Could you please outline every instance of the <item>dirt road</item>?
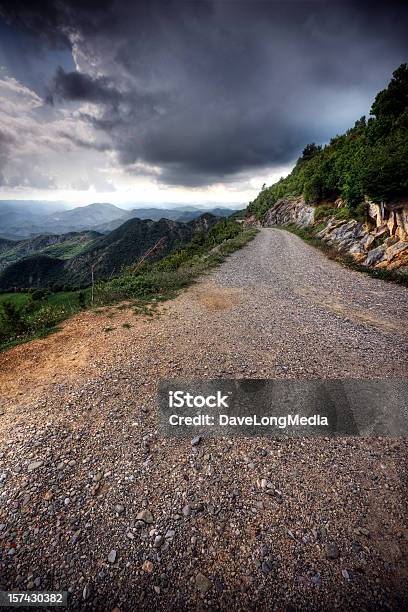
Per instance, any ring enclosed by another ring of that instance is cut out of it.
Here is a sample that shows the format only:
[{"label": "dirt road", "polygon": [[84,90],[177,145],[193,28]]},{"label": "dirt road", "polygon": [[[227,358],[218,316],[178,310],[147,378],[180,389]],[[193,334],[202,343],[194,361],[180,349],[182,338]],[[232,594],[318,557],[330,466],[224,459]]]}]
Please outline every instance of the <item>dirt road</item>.
[{"label": "dirt road", "polygon": [[[4,589],[68,590],[71,609],[105,610],[226,608],[235,609],[402,609],[408,604],[407,569],[407,441],[387,439],[287,440],[259,439],[203,440],[199,445],[163,438],[157,433],[156,388],[159,378],[185,377],[280,378],[402,377],[407,375],[407,290],[345,269],[286,231],[265,229],[246,247],[233,255],[216,271],[159,309],[160,317],[135,317],[131,310],[114,308],[104,313],[85,313],[67,322],[59,333],[0,355],[1,404],[0,537],[2,543],[0,587]],[[268,480],[268,495],[259,482]]]}]

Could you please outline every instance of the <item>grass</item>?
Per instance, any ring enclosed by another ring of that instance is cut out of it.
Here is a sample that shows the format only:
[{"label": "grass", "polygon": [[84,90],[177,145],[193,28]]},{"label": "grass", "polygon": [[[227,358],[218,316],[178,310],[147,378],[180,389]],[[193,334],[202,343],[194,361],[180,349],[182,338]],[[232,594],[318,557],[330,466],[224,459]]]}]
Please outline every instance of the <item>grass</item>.
[{"label": "grass", "polygon": [[89,305],[90,290],[49,293],[40,299],[33,299],[36,292],[26,292],[4,293],[0,294],[0,351],[7,350],[12,347],[30,340],[42,338],[57,330],[60,323],[80,311],[84,306]]},{"label": "grass", "polygon": [[27,293],[20,292],[18,293],[4,293],[0,294],[0,304],[1,306],[2,302],[9,301],[10,301],[17,305],[17,306],[21,306],[27,303],[29,298],[29,294]]},{"label": "grass", "polygon": [[339,220],[348,220],[352,218],[351,213],[349,209],[344,207],[340,208],[333,208],[323,205],[315,207],[314,221],[316,221],[330,217],[333,217]]},{"label": "grass", "polygon": [[327,257],[351,269],[370,275],[371,277],[399,284],[404,286],[408,286],[408,276],[391,270],[381,269],[374,269],[357,263],[350,255],[342,253],[319,238],[316,235],[322,228],[318,226],[299,227],[293,224],[289,224],[284,226],[273,226],[281,229],[286,230],[298,236],[316,248],[324,252]]},{"label": "grass", "polygon": [[77,239],[73,239],[72,241],[65,241],[64,243],[58,244],[53,245],[46,248],[41,251],[42,253],[50,256],[68,260],[82,253],[92,240],[87,241],[79,244]]},{"label": "grass", "polygon": [[[61,292],[53,293],[37,302],[38,308],[46,304],[54,306],[69,305],[73,306],[77,304],[80,291]],[[0,293],[0,304],[5,301],[10,301],[18,306],[26,305],[30,299],[30,292],[21,292],[9,293]]]},{"label": "grass", "polygon": [[334,208],[328,204],[322,204],[315,207],[314,220],[315,222],[325,220],[331,217],[340,221],[348,221],[354,219],[363,223],[365,219],[365,204],[363,203],[353,209],[343,206]]}]

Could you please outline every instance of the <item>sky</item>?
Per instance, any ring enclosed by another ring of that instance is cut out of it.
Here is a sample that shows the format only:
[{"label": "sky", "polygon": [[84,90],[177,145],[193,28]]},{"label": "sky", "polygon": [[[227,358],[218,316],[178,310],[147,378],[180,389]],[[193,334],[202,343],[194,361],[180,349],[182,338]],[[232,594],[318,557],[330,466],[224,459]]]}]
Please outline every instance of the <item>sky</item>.
[{"label": "sky", "polygon": [[164,1],[84,0],[80,2],[44,0],[40,3],[0,0],[0,199],[61,200],[81,204],[104,200],[114,203],[190,203],[245,204],[254,198],[264,183],[271,184],[290,171],[305,145],[311,142],[323,144],[353,125],[361,115],[368,115],[375,94],[386,86],[398,64],[408,61],[408,11],[402,3],[310,1]]}]

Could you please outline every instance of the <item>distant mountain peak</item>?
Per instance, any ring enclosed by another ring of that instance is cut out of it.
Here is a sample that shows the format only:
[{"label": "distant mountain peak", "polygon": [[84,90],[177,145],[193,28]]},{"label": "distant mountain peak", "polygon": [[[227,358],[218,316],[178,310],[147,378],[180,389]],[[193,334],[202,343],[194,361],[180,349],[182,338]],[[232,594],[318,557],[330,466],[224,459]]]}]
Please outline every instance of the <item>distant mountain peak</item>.
[{"label": "distant mountain peak", "polygon": [[59,235],[71,232],[80,232],[91,230],[106,234],[115,229],[131,218],[149,219],[157,221],[163,218],[186,223],[204,214],[215,214],[219,216],[229,216],[234,210],[219,207],[211,210],[185,205],[168,208],[160,208],[154,205],[126,210],[108,202],[97,202],[72,208],[60,205],[56,206],[52,203],[43,203],[34,201],[6,202],[0,202],[0,237],[15,240],[30,239],[40,235]]}]

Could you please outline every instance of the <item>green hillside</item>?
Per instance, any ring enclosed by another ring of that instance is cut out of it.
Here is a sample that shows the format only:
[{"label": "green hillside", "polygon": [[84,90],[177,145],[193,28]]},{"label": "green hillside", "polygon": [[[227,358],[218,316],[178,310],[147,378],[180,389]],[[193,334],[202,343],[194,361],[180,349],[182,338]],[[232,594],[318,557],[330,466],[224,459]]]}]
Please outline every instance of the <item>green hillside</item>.
[{"label": "green hillside", "polygon": [[101,234],[91,231],[85,231],[83,232],[75,232],[59,235],[43,235],[33,238],[16,241],[0,239],[0,271],[12,264],[26,257],[42,254],[63,259],[69,259],[79,254],[86,248],[88,244],[99,238]]},{"label": "green hillside", "polygon": [[131,219],[104,237],[92,232],[87,232],[88,240],[79,241],[80,234],[68,235],[68,240],[43,244],[45,238],[52,240],[57,237],[41,237],[16,244],[13,250],[3,253],[0,257],[18,258],[18,249],[22,252],[31,252],[27,247],[28,241],[31,248],[38,248],[41,241],[42,250],[8,265],[0,274],[0,291],[47,287],[56,290],[89,286],[91,282],[91,271],[93,267],[95,279],[102,280],[119,275],[123,268],[133,264],[162,238],[163,242],[158,250],[149,257],[150,262],[161,259],[174,250],[190,241],[197,232],[209,230],[217,220],[216,216],[207,213],[188,223],[184,223],[163,219],[158,221]]},{"label": "green hillside", "polygon": [[3,291],[9,291],[14,289],[35,288],[50,286],[64,277],[64,260],[50,257],[46,255],[41,254],[22,259],[17,262],[6,267],[0,275],[0,289]]},{"label": "green hillside", "polygon": [[333,201],[338,197],[343,198],[352,216],[358,216],[365,196],[377,202],[389,202],[408,195],[408,64],[402,64],[394,73],[388,87],[377,95],[371,109],[369,118],[362,117],[344,134],[333,138],[328,145],[321,147],[314,143],[307,145],[290,175],[267,188],[263,188],[259,195],[248,207],[248,213],[253,214],[259,219],[282,197],[303,195],[307,203],[313,204],[323,200]]}]

